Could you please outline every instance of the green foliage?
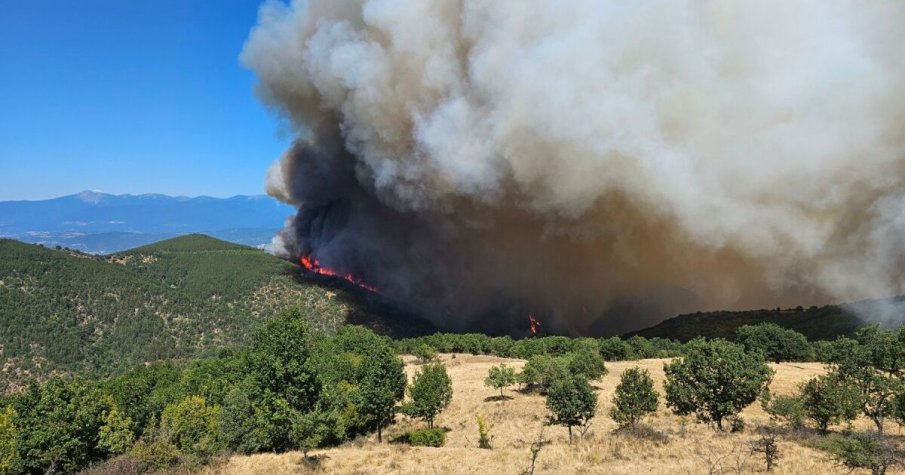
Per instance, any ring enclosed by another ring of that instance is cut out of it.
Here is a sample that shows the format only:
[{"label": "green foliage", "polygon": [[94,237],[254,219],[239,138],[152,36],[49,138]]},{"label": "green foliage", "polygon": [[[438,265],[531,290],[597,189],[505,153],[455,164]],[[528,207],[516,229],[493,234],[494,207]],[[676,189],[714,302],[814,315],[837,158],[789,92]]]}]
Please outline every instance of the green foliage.
[{"label": "green foliage", "polygon": [[113,454],[121,454],[126,452],[132,445],[134,438],[132,430],[133,423],[131,419],[124,415],[116,405],[111,396],[107,396],[107,404],[110,409],[105,417],[104,424],[100,429],[98,445]]},{"label": "green foliage", "polygon": [[622,339],[616,336],[604,339],[601,339],[598,344],[600,353],[605,361],[622,361],[631,359],[633,352],[632,346]]},{"label": "green foliage", "polygon": [[220,439],[219,431],[217,425],[221,408],[215,405],[211,407],[201,396],[190,396],[177,403],[169,405],[162,411],[160,429],[162,437],[180,450],[201,460],[205,460],[223,448]]},{"label": "green foliage", "polygon": [[429,429],[413,430],[408,432],[401,438],[413,446],[442,447],[445,443],[445,438],[446,431],[441,428],[427,428]]},{"label": "green foliage", "polygon": [[595,415],[597,404],[597,395],[586,379],[576,375],[570,375],[565,377],[556,379],[551,385],[547,394],[546,405],[551,414],[547,420],[551,424],[562,425],[568,428],[570,443],[572,439],[572,426],[585,427]]},{"label": "green foliage", "polygon": [[761,397],[762,409],[775,420],[785,422],[793,429],[801,429],[804,425],[804,421],[807,415],[802,397],[796,396],[781,395],[773,396],[767,389]]},{"label": "green foliage", "polygon": [[17,473],[19,469],[21,461],[19,453],[19,431],[16,426],[17,413],[10,405],[0,410],[0,475],[4,475]]},{"label": "green foliage", "polygon": [[735,338],[738,328],[747,325],[757,325],[763,323],[773,323],[802,334],[810,341],[829,340],[842,336],[851,335],[858,329],[866,325],[851,309],[841,306],[829,305],[822,307],[754,310],[746,311],[725,311],[703,312],[681,315],[666,320],[652,327],[633,333],[648,338],[663,337],[685,342],[701,337],[709,339],[720,338],[730,340]]},{"label": "green foliage", "polygon": [[492,444],[491,442],[492,438],[490,435],[490,431],[492,427],[486,420],[483,416],[477,415],[476,420],[478,425],[479,437],[479,448],[484,449],[492,449]]},{"label": "green foliage", "polygon": [[523,367],[518,376],[518,381],[530,389],[538,389],[543,393],[547,392],[554,381],[561,379],[565,379],[570,374],[569,367],[569,358],[562,356],[551,356],[542,354],[531,357]]},{"label": "green foliage", "polygon": [[630,368],[621,373],[620,382],[616,388],[610,415],[613,420],[622,427],[630,425],[634,428],[645,415],[656,412],[658,405],[658,395],[654,387],[654,383],[647,370],[636,368]]},{"label": "green foliage", "polygon": [[598,380],[604,376],[608,371],[605,366],[603,359],[596,347],[592,349],[587,348],[578,350],[570,355],[568,366],[569,371],[573,374],[578,375],[590,380]]},{"label": "green foliage", "polygon": [[428,423],[428,427],[432,428],[436,416],[449,405],[452,397],[452,386],[451,381],[442,363],[437,362],[425,365],[415,374],[412,384],[408,389],[409,401],[402,406],[402,412],[411,417],[424,419]]},{"label": "green foliage", "polygon": [[769,361],[777,363],[784,361],[807,361],[813,356],[813,352],[805,336],[793,330],[786,329],[774,323],[763,323],[756,325],[747,325],[740,327],[737,331],[737,342],[745,347],[746,351],[758,351]]},{"label": "green foliage", "polygon": [[826,448],[837,462],[850,470],[859,469],[869,469],[873,475],[884,475],[889,468],[902,465],[902,451],[886,440],[878,433],[865,433],[829,439],[826,444]]},{"label": "green foliage", "polygon": [[147,361],[213,356],[220,347],[246,344],[261,321],[288,307],[304,302],[311,325],[324,330],[336,328],[347,316],[373,320],[371,308],[353,301],[352,293],[297,281],[299,267],[259,250],[196,235],[187,236],[111,256],[91,256],[0,239],[0,341],[7,363],[18,371],[0,372],[0,393],[24,385],[19,373],[44,377],[55,371],[87,372],[97,376],[114,375]]},{"label": "green foliage", "polygon": [[426,344],[421,344],[416,347],[413,352],[413,355],[416,356],[421,363],[427,363],[437,358],[437,352],[432,347]]},{"label": "green foliage", "polygon": [[395,411],[396,403],[404,397],[407,380],[402,362],[392,351],[389,345],[385,344],[383,346],[373,347],[364,351],[365,358],[362,364],[359,389],[358,409],[365,419],[366,427],[376,427],[378,434],[378,441],[382,441],[382,428],[393,422]]},{"label": "green foliage", "polygon": [[151,441],[139,440],[132,448],[129,452],[129,456],[139,461],[138,467],[139,473],[146,472],[156,472],[165,470],[178,464],[182,461],[183,455],[176,446],[164,440],[151,440]]},{"label": "green foliage", "polygon": [[516,374],[514,368],[508,367],[504,363],[498,366],[491,367],[484,381],[485,386],[491,387],[500,390],[500,397],[503,397],[503,389],[516,383]]},{"label": "green foliage", "polygon": [[820,431],[827,432],[829,425],[855,420],[861,408],[861,395],[858,388],[836,374],[831,373],[813,378],[803,385],[801,389],[801,401],[802,407],[808,419],[814,421]]},{"label": "green foliage", "polygon": [[767,366],[759,354],[745,353],[741,346],[722,340],[707,341],[699,339],[686,344],[686,356],[669,364],[664,365],[667,380],[665,385],[667,405],[678,415],[695,414],[699,421],[715,423],[718,430],[723,430],[722,423],[724,418],[738,414],[742,409],[756,400],[766,388],[772,377],[773,372]]}]

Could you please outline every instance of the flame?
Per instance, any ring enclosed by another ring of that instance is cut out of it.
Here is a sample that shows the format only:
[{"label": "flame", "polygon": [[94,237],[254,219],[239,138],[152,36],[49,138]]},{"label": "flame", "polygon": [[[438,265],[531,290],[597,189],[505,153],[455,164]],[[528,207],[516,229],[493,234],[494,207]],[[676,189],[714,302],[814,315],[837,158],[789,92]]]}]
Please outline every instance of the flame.
[{"label": "flame", "polygon": [[309,271],[319,275],[338,277],[343,279],[350,283],[367,290],[375,293],[379,293],[378,289],[350,273],[343,274],[336,270],[328,267],[322,266],[319,261],[319,260],[310,256],[301,256],[299,260],[300,264]]},{"label": "flame", "polygon": [[529,314],[528,316],[530,328],[530,331],[532,335],[537,335],[538,328],[541,326],[541,322],[532,314]]}]

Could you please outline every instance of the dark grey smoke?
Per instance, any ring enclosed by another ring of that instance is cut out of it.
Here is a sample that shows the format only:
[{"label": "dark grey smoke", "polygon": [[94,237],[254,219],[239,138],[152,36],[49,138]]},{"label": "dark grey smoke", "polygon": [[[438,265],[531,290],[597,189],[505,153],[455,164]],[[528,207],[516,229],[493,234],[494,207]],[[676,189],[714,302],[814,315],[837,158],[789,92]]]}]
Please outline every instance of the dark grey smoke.
[{"label": "dark grey smoke", "polygon": [[697,309],[769,307],[886,296],[902,292],[905,251],[905,107],[904,2],[836,1],[641,2],[629,1],[311,1],[266,3],[242,55],[243,62],[259,75],[259,96],[283,115],[299,139],[268,174],[268,193],[299,208],[297,216],[274,242],[286,256],[312,255],[326,265],[354,274],[446,326],[496,328],[526,325],[526,312],[535,312],[555,331],[609,333],[639,327],[670,314]]}]

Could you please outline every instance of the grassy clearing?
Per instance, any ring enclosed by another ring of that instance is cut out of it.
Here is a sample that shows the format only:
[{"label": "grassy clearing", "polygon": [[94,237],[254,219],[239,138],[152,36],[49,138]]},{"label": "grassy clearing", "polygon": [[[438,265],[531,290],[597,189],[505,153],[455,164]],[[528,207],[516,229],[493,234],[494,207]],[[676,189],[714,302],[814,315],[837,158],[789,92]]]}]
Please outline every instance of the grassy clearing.
[{"label": "grassy clearing", "polygon": [[[234,457],[206,470],[210,473],[302,473],[313,472],[336,473],[481,473],[514,474],[524,472],[530,466],[530,445],[537,439],[546,415],[543,396],[507,390],[502,400],[497,390],[483,386],[489,367],[505,362],[519,370],[525,361],[486,356],[442,354],[439,358],[446,364],[454,386],[452,404],[438,417],[437,426],[448,429],[446,446],[441,448],[417,448],[399,444],[377,444],[376,437],[362,438],[339,447],[314,452],[315,461],[305,461],[299,452]],[[674,416],[663,404],[654,416],[645,421],[645,425],[653,429],[647,438],[613,433],[617,426],[607,415],[620,373],[626,368],[637,366],[648,369],[662,396],[664,358],[607,363],[609,374],[594,384],[601,398],[597,414],[585,437],[569,446],[566,428],[546,427],[543,438],[550,441],[538,455],[535,473],[600,473],[623,474],[726,473],[757,473],[765,471],[762,458],[751,454],[747,444],[758,437],[756,426],[768,423],[768,417],[756,402],[741,413],[748,426],[744,432],[720,434],[692,419]],[[849,473],[829,460],[826,453],[809,447],[805,442],[783,437],[779,443],[781,458],[773,473]],[[769,365],[777,371],[770,388],[776,394],[793,393],[800,383],[825,371],[820,363],[785,363]],[[483,415],[492,426],[493,450],[479,449],[476,415]],[[397,424],[387,430],[387,441],[421,424],[399,415]],[[406,357],[406,370],[410,378],[418,366],[414,357]],[[869,422],[860,419],[856,424],[857,429],[868,429]]]}]

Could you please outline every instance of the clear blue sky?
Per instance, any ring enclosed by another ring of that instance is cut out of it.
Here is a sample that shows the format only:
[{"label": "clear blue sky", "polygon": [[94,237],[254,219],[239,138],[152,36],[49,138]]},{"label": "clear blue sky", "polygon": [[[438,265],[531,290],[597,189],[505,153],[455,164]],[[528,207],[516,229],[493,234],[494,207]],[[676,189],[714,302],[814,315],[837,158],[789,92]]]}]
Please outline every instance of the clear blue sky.
[{"label": "clear blue sky", "polygon": [[287,145],[289,138],[279,132],[279,120],[258,102],[253,93],[254,75],[239,65],[238,54],[257,16],[258,0],[0,0],[0,200],[49,198],[92,188],[111,193],[150,193],[223,196],[262,193],[265,170]]}]

